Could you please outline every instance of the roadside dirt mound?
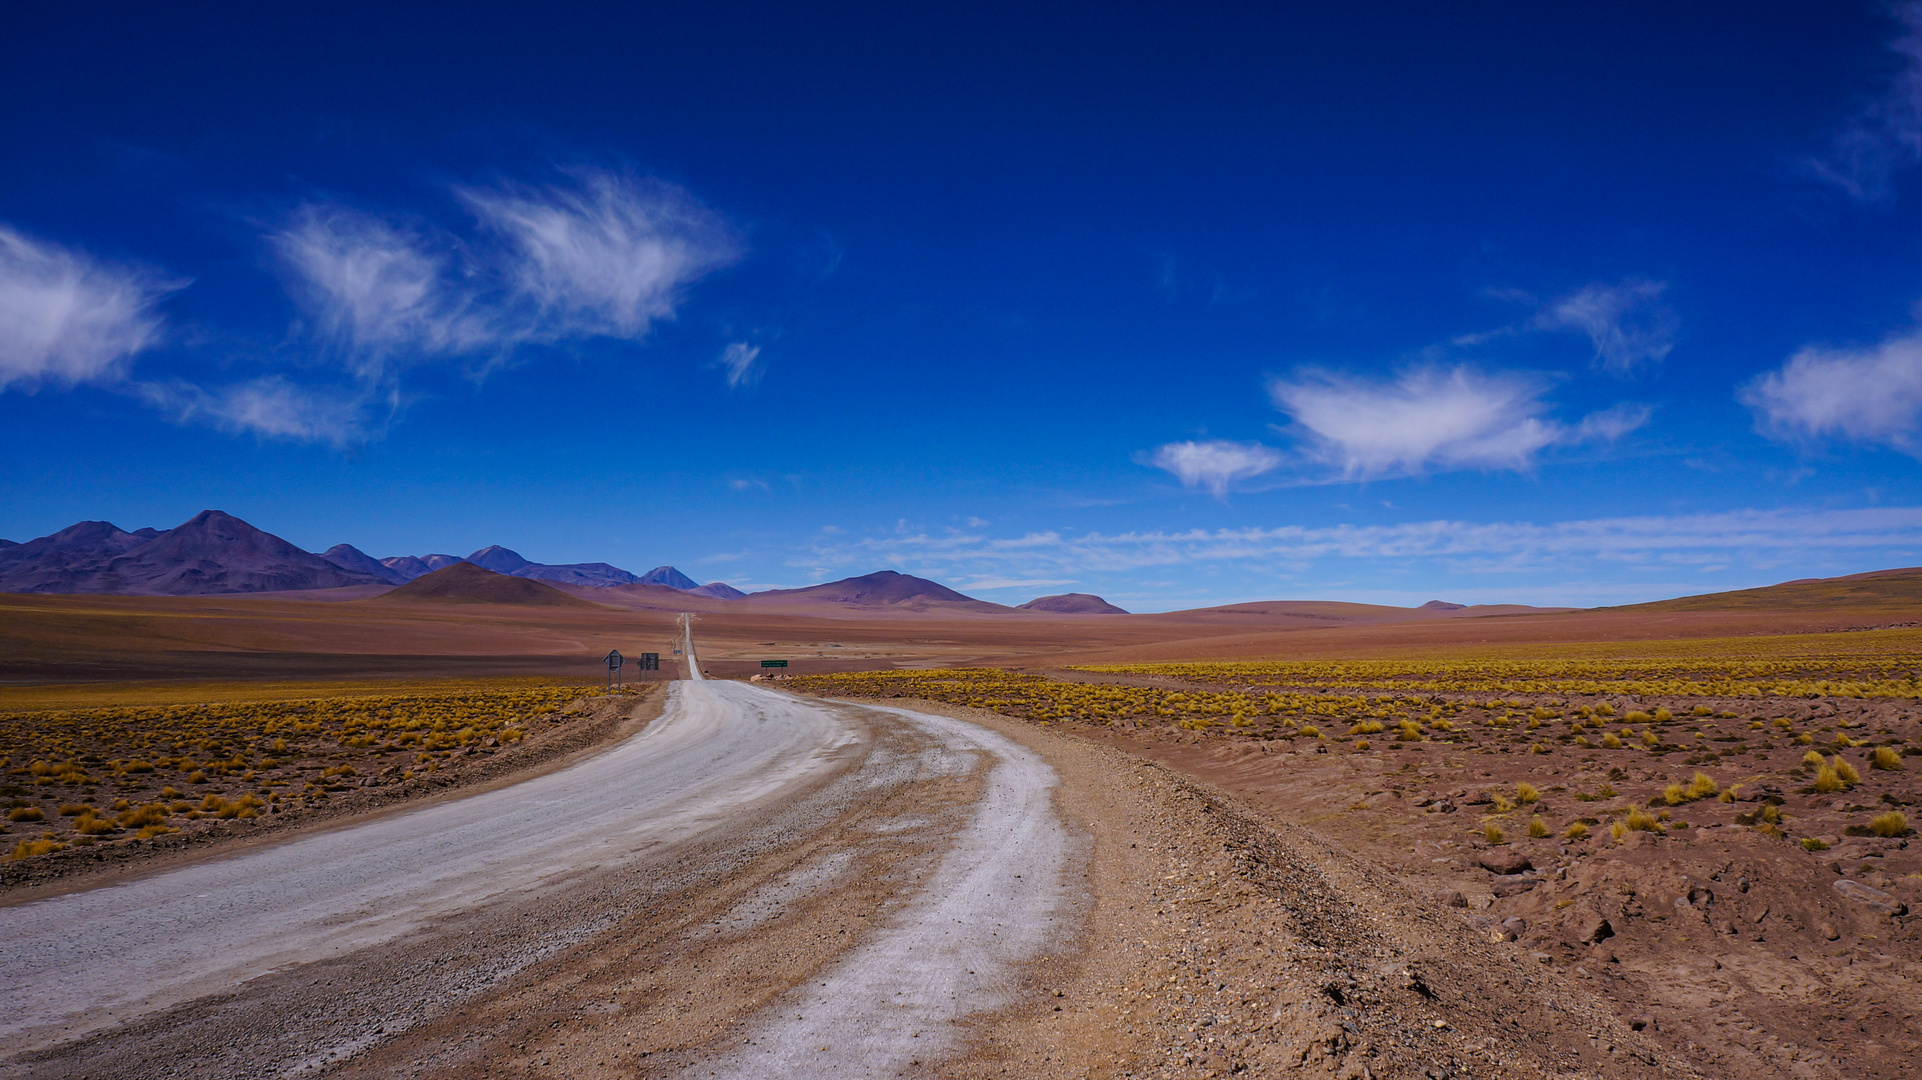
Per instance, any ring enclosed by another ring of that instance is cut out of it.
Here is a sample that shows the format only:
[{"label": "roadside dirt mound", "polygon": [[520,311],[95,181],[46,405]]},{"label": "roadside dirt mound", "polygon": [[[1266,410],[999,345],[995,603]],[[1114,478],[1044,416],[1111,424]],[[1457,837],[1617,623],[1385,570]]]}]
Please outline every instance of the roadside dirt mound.
[{"label": "roadside dirt mound", "polygon": [[501,604],[535,606],[591,608],[600,606],[569,595],[549,585],[530,579],[499,574],[468,562],[460,562],[420,577],[369,602],[402,602]]},{"label": "roadside dirt mound", "polygon": [[1038,598],[1018,606],[1020,610],[1028,610],[1067,614],[1130,614],[1126,610],[1107,602],[1102,598],[1092,594],[1070,593]]}]

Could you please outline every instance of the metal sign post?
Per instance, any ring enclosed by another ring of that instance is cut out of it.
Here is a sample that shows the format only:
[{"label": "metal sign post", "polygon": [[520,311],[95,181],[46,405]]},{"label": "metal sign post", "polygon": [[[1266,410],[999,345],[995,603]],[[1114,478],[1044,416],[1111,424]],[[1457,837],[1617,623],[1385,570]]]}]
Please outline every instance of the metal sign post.
[{"label": "metal sign post", "polygon": [[768,668],[785,668],[789,665],[787,660],[764,660],[760,660],[760,666],[765,669]]},{"label": "metal sign post", "polygon": [[637,670],[646,671],[659,671],[659,653],[649,652],[641,654],[637,663]]},{"label": "metal sign post", "polygon": [[611,691],[620,689],[620,675],[624,660],[621,653],[617,650],[611,650],[604,659],[608,672],[608,687]]}]

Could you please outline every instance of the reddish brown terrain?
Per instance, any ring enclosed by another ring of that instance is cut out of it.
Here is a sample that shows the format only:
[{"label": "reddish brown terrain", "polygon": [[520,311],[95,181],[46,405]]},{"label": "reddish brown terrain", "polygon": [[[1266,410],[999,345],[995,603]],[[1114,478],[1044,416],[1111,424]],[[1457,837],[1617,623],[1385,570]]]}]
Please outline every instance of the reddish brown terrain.
[{"label": "reddish brown terrain", "polygon": [[[1454,1061],[1450,1075],[1557,1075],[1550,1059],[1581,1075],[1913,1076],[1922,950],[1909,910],[1922,904],[1922,862],[1912,826],[1874,823],[1891,812],[1922,821],[1922,739],[1914,693],[1885,685],[1868,695],[1842,677],[1793,696],[1646,689],[1627,695],[1522,689],[1398,694],[1389,710],[1445,709],[1461,723],[1405,740],[1345,732],[1185,726],[1140,715],[1124,723],[998,707],[1012,722],[1161,766],[1197,785],[1179,813],[1228,814],[1231,858],[1176,850],[1214,828],[1161,839],[1154,874],[1179,885],[1185,930],[1162,901],[1154,928],[1102,948],[1150,950],[1178,979],[1165,994],[1112,957],[1099,961],[1134,1004],[1082,1048],[1084,1062],[1124,1058],[1181,1075],[1292,1075],[1299,1062],[1340,1075],[1422,1075],[1423,1062]],[[598,589],[500,575],[460,562],[405,586],[211,596],[0,595],[0,706],[22,710],[63,694],[97,705],[161,693],[170,680],[350,680],[519,675],[595,676],[606,650],[662,653],[664,677],[675,677],[676,615],[692,611],[705,669],[717,677],[760,675],[762,659],[787,659],[792,676],[980,667],[1032,672],[1054,682],[1203,693],[1335,693],[1326,686],[1252,685],[1240,677],[1091,671],[1086,667],[1214,660],[1375,661],[1414,666],[1493,658],[1527,679],[1531,658],[1691,657],[1699,665],[1777,657],[1819,680],[1822,657],[1874,656],[1888,670],[1921,675],[1922,571],[1909,570],[1596,611],[1278,601],[1145,616],[1016,610],[925,590],[901,574],[731,600],[645,583]],[[1302,920],[1273,868],[1284,863],[1336,905],[1360,905],[1371,949],[1420,947],[1426,979],[1453,982],[1432,1001],[1374,972],[1350,1002],[1316,989],[1324,971],[1375,972],[1326,953],[1348,939],[1329,922],[1279,951],[1261,919]],[[1261,1019],[1282,991],[1319,996],[1302,1022]],[[1826,790],[1810,752],[1850,762],[1856,778]],[[1248,1017],[1204,1005],[1216,994],[1250,1002]],[[1056,1060],[1016,1047],[1009,1058],[1046,1071]],[[1673,717],[1625,724],[1630,713],[1660,706]],[[1319,934],[1314,972],[1294,969]],[[1101,904],[1147,885],[1131,877]],[[1521,723],[1540,709],[1552,734]],[[1551,1027],[1530,1035],[1537,1002]],[[1653,741],[1599,742],[1624,730]],[[1391,1034],[1417,1019],[1431,1034]]]}]

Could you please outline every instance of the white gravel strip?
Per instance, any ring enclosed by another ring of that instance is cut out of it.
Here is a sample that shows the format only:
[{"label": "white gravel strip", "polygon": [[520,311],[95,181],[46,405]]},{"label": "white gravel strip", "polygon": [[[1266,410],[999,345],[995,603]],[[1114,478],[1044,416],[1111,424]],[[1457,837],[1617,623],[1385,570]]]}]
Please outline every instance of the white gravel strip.
[{"label": "white gravel strip", "polygon": [[958,1051],[965,1017],[1007,1005],[1014,989],[1017,965],[1038,955],[1067,921],[1066,877],[1070,840],[1051,803],[1057,775],[1039,756],[983,726],[891,707],[885,710],[942,739],[954,752],[982,752],[992,758],[984,793],[971,819],[924,888],[884,927],[809,984],[777,1001],[751,1029],[749,1040],[733,1056],[697,1066],[695,1075],[732,1078],[895,1077],[914,1062],[935,1062]]}]

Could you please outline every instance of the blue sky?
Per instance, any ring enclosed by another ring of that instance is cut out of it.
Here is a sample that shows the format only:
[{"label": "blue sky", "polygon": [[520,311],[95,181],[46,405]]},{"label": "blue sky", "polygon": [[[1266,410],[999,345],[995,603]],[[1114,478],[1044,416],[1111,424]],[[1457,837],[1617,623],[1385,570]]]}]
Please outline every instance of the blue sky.
[{"label": "blue sky", "polygon": [[1240,6],[607,6],[604,10],[340,5],[296,18],[245,7],[26,4],[0,16],[0,431],[7,436],[0,536],[21,541],[87,517],[164,528],[216,506],[315,550],[346,540],[378,556],[506,545],[543,562],[667,563],[752,590],[895,567],[1005,602],[1074,589],[1145,611],[1267,597],[1602,604],[1922,563],[1922,7],[1814,4],[1368,6],[1292,13]]}]

